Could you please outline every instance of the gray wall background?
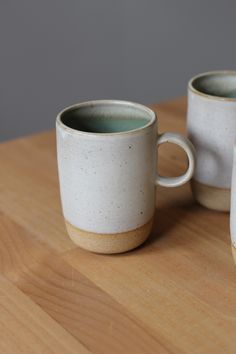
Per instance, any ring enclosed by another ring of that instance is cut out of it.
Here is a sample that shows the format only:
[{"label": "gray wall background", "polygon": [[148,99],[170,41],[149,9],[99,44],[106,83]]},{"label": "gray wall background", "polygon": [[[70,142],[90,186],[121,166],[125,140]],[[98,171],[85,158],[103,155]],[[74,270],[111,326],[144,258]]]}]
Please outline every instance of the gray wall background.
[{"label": "gray wall background", "polygon": [[236,1],[200,0],[71,0],[0,0],[0,140],[7,139],[34,132],[53,128],[56,114],[65,106],[84,100],[106,98],[116,98],[151,103],[186,94],[186,84],[190,77],[200,72],[217,69],[236,69]]}]

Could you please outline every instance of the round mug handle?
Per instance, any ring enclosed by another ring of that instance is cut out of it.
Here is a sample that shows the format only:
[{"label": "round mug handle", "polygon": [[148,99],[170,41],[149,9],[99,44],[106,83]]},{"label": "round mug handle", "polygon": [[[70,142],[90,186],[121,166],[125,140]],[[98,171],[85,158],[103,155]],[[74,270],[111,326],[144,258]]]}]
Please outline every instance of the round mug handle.
[{"label": "round mug handle", "polygon": [[176,133],[172,133],[166,132],[167,133],[160,134],[158,137],[157,142],[157,146],[158,146],[164,143],[173,143],[179,146],[186,152],[188,159],[188,168],[186,172],[182,175],[175,177],[166,177],[158,175],[157,175],[155,184],[167,187],[176,187],[182,185],[191,179],[192,176],[194,171],[196,160],[196,156],[195,149],[193,145],[188,139],[181,135]]}]

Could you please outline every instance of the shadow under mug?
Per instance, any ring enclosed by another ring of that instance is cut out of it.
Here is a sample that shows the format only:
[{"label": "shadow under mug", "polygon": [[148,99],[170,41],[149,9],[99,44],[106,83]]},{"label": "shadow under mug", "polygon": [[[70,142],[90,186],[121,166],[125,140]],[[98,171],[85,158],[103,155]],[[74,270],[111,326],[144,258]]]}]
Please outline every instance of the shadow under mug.
[{"label": "shadow under mug", "polygon": [[233,155],[233,147],[236,136],[236,71],[215,71],[201,74],[190,80],[188,87],[188,112],[187,117],[188,135],[193,143],[196,150],[196,166],[191,185],[194,197],[200,204],[208,208],[223,211],[230,211],[230,196],[231,178]]},{"label": "shadow under mug", "polygon": [[[79,247],[98,253],[118,253],[127,251],[136,247],[145,241],[151,231],[155,207],[155,188],[157,184],[167,187],[173,187],[180,186],[191,178],[194,171],[195,159],[194,147],[188,139],[178,134],[170,133],[158,134],[156,112],[140,104],[123,101],[111,100],[102,100],[80,103],[65,109],[58,114],[56,121],[58,166],[62,207],[67,230],[70,237]],[[156,171],[157,167],[156,158],[157,146],[166,142],[170,142],[178,145],[183,148],[187,155],[189,163],[187,171],[183,175],[176,177],[167,177],[159,176]]]}]

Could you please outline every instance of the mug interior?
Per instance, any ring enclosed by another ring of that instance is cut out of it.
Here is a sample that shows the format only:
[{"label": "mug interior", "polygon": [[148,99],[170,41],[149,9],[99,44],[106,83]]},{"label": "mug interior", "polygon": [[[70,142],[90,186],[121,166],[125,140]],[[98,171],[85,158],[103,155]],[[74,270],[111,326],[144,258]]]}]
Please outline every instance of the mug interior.
[{"label": "mug interior", "polygon": [[203,74],[193,79],[190,83],[190,88],[192,87],[195,91],[212,96],[227,98],[236,99],[236,72],[225,72],[215,72]]},{"label": "mug interior", "polygon": [[150,109],[142,105],[124,101],[111,101],[92,101],[79,104],[64,110],[59,116],[60,122],[71,129],[83,132],[94,133],[116,133],[127,132],[141,129],[152,123],[155,119],[155,113]]}]

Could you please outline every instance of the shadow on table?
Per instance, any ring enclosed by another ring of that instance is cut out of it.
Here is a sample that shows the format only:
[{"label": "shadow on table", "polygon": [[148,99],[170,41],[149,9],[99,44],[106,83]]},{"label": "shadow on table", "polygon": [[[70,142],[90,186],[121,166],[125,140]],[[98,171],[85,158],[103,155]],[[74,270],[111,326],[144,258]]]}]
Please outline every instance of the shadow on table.
[{"label": "shadow on table", "polygon": [[[188,184],[175,189],[162,189],[160,194],[157,188],[157,208],[155,212],[152,231],[148,239],[136,249],[123,254],[124,256],[133,253],[131,252],[141,253],[147,253],[159,251],[169,248],[178,247],[179,242],[184,228],[188,226],[190,217],[197,218],[202,211],[202,209],[193,199],[189,184]],[[193,242],[193,239],[188,241]]]},{"label": "shadow on table", "polygon": [[153,226],[151,234],[146,242],[145,242],[144,246],[150,245],[156,241],[157,239],[159,240],[166,237],[170,234],[171,230],[175,228],[180,223],[182,223],[186,216],[186,214],[188,214],[196,208],[198,208],[198,207],[193,201],[192,203],[184,207],[178,208],[160,209],[156,209]]}]

